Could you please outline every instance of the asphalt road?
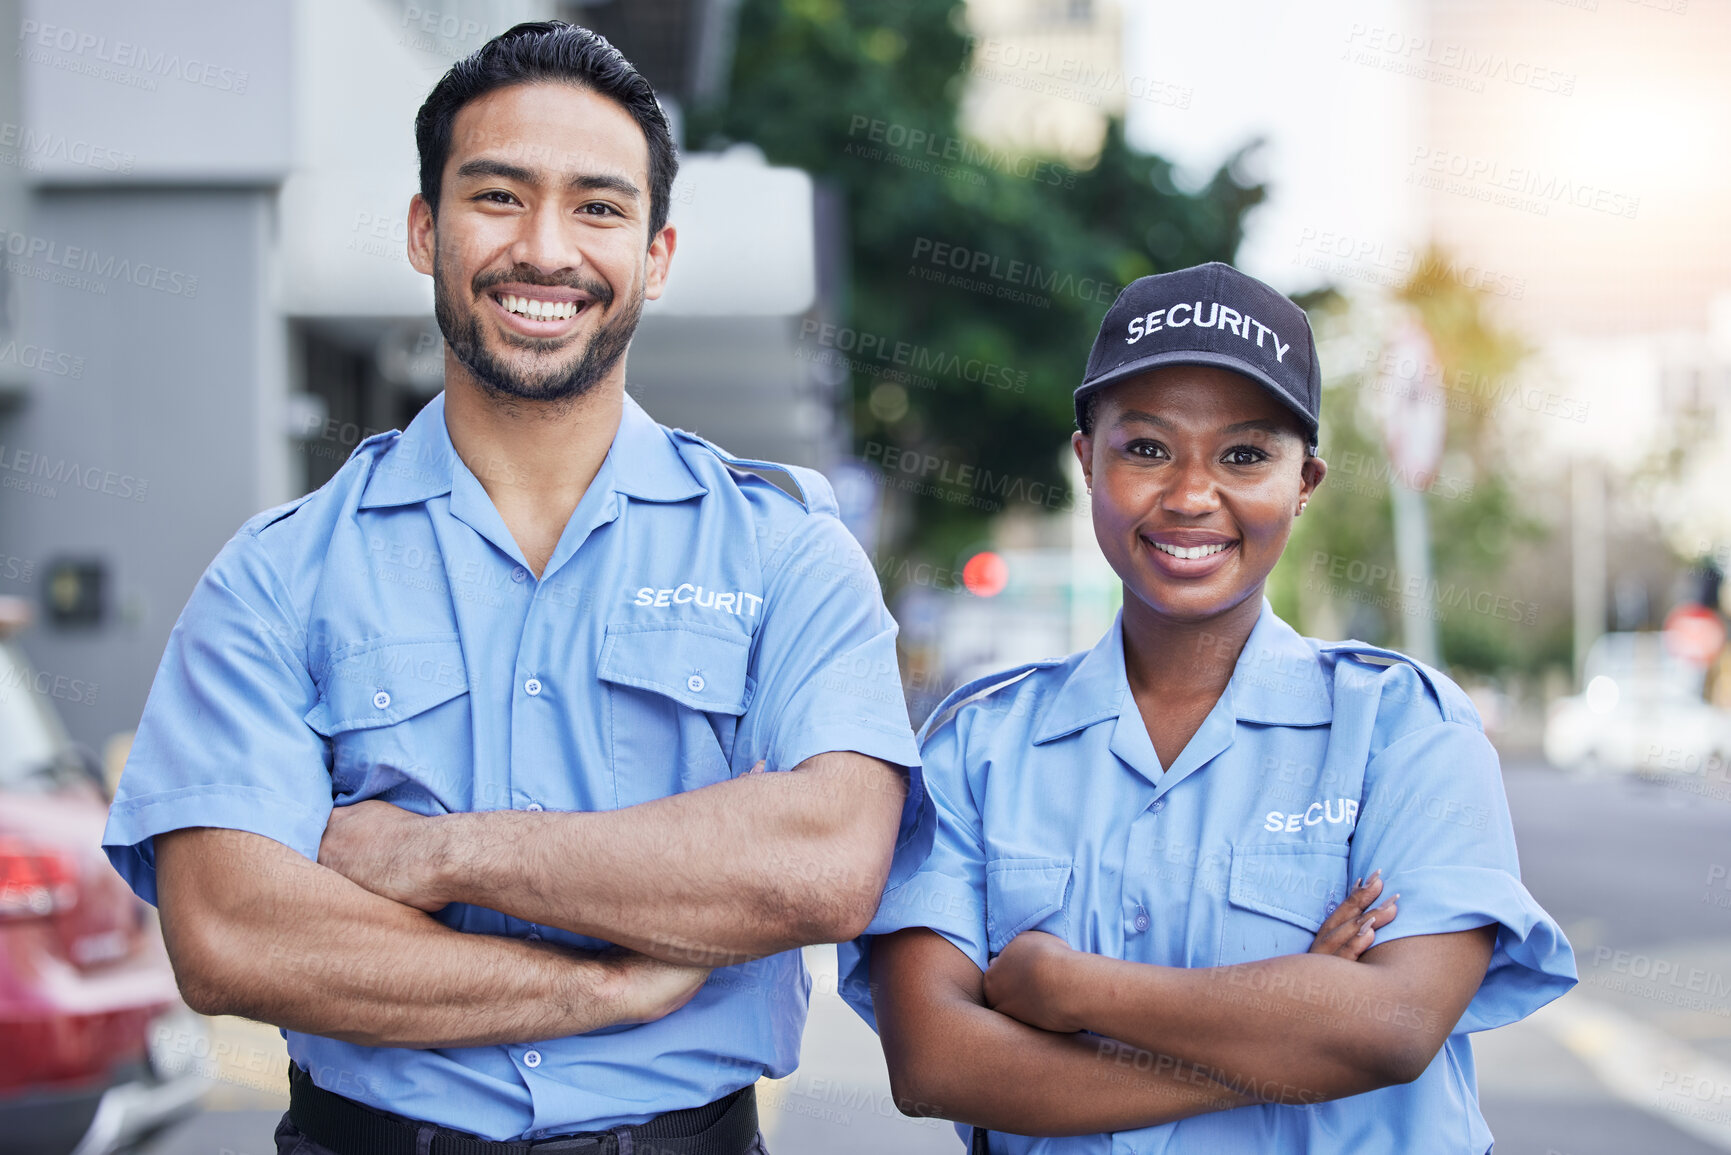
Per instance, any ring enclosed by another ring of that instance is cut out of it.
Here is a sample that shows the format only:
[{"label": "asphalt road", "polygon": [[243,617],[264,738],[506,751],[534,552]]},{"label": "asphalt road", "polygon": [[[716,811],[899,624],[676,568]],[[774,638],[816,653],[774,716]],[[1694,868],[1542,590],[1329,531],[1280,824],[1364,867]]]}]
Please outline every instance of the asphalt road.
[{"label": "asphalt road", "polygon": [[[1483,1107],[1497,1138],[1495,1155],[1625,1155],[1630,1152],[1701,1155],[1731,1150],[1731,824],[1731,782],[1658,785],[1623,779],[1572,779],[1533,762],[1510,761],[1505,776],[1528,888],[1562,923],[1576,949],[1582,982],[1575,992],[1524,1023],[1475,1036]],[[776,1155],[898,1153],[958,1155],[963,1149],[947,1125],[903,1119],[892,1107],[876,1041],[835,995],[827,948],[810,952],[816,980],[803,1066],[791,1079],[761,1088],[764,1129]],[[206,1112],[145,1148],[147,1155],[271,1155],[270,1134],[282,1103],[254,1078],[219,1079]],[[253,1036],[259,1046],[279,1046],[272,1034],[261,1030]]]}]

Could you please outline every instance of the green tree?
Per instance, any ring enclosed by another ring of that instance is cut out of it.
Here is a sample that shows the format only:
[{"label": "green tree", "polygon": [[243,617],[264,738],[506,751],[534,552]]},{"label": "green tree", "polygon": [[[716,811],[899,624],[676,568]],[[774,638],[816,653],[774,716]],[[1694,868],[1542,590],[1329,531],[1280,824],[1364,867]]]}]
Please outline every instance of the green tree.
[{"label": "green tree", "polygon": [[[942,460],[950,480],[910,500],[904,545],[943,562],[980,535],[983,521],[1000,508],[1063,483],[1058,456],[1073,422],[1072,396],[1103,314],[1119,287],[1136,277],[1209,260],[1231,260],[1241,239],[1244,214],[1264,197],[1263,187],[1242,177],[1241,153],[1195,193],[1179,189],[1168,161],[1131,149],[1118,121],[1111,122],[1097,160],[1084,172],[962,139],[957,113],[971,52],[961,3],[952,0],[745,0],[740,9],[732,73],[724,101],[693,114],[691,138],[711,148],[749,140],[773,163],[799,166],[838,192],[845,207],[849,295],[842,323],[913,351],[903,376],[855,360],[850,369],[856,450],[874,445]],[[952,283],[963,275],[929,260],[939,244],[963,253],[980,291]],[[999,288],[1034,299],[994,295]]]}]

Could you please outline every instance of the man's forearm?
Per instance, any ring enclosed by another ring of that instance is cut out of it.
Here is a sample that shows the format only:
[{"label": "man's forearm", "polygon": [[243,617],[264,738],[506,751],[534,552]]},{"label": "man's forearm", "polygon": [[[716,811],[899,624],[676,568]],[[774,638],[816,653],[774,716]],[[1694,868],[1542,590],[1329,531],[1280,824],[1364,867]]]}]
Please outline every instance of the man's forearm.
[{"label": "man's forearm", "polygon": [[243,1015],[290,1029],[375,1046],[432,1047],[537,1041],[635,1020],[630,989],[611,964],[536,943],[455,932],[422,913],[375,895],[265,837],[232,830],[191,829],[156,838],[160,903],[164,932],[184,995],[196,1011]]},{"label": "man's forearm", "polygon": [[859,755],[821,755],[787,773],[756,773],[616,811],[573,813],[482,812],[433,818],[441,897],[496,909],[525,920],[600,938],[667,961],[723,966],[813,943],[845,940],[860,932],[875,910],[888,873],[906,786],[902,771]]}]

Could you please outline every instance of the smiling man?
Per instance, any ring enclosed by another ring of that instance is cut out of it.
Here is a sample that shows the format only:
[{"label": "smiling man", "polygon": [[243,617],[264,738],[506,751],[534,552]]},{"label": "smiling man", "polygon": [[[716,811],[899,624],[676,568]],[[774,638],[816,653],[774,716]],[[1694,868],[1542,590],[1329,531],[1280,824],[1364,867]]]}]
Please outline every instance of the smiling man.
[{"label": "smiling man", "polygon": [[[103,839],[116,868],[159,910],[186,1001],[202,1012],[241,1014],[285,1027],[291,1059],[291,1106],[276,1134],[281,1153],[486,1155],[526,1149],[729,1154],[761,1150],[751,1085],[795,1066],[808,986],[797,947],[852,937],[866,927],[887,879],[910,874],[929,847],[932,830],[895,668],[894,632],[867,561],[836,518],[832,491],[816,472],[734,459],[698,438],[659,426],[625,394],[625,356],[644,302],[662,293],[677,241],[665,218],[677,158],[650,85],[602,38],[566,24],[516,26],[451,68],[416,117],[422,188],[410,205],[409,258],[435,281],[437,319],[446,339],[446,389],[403,431],[368,440],[326,487],[248,521],[209,567],[172,632]],[[406,581],[403,558],[427,559]]]}]

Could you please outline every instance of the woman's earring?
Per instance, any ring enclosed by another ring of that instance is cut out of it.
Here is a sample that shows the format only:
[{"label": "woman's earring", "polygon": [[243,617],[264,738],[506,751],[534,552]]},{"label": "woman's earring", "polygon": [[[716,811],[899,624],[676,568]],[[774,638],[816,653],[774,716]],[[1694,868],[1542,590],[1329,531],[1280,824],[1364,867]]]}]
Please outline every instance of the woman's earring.
[{"label": "woman's earring", "polygon": [[1308,499],[1306,499],[1301,501],[1297,511],[1297,515],[1302,515],[1308,503]]}]

